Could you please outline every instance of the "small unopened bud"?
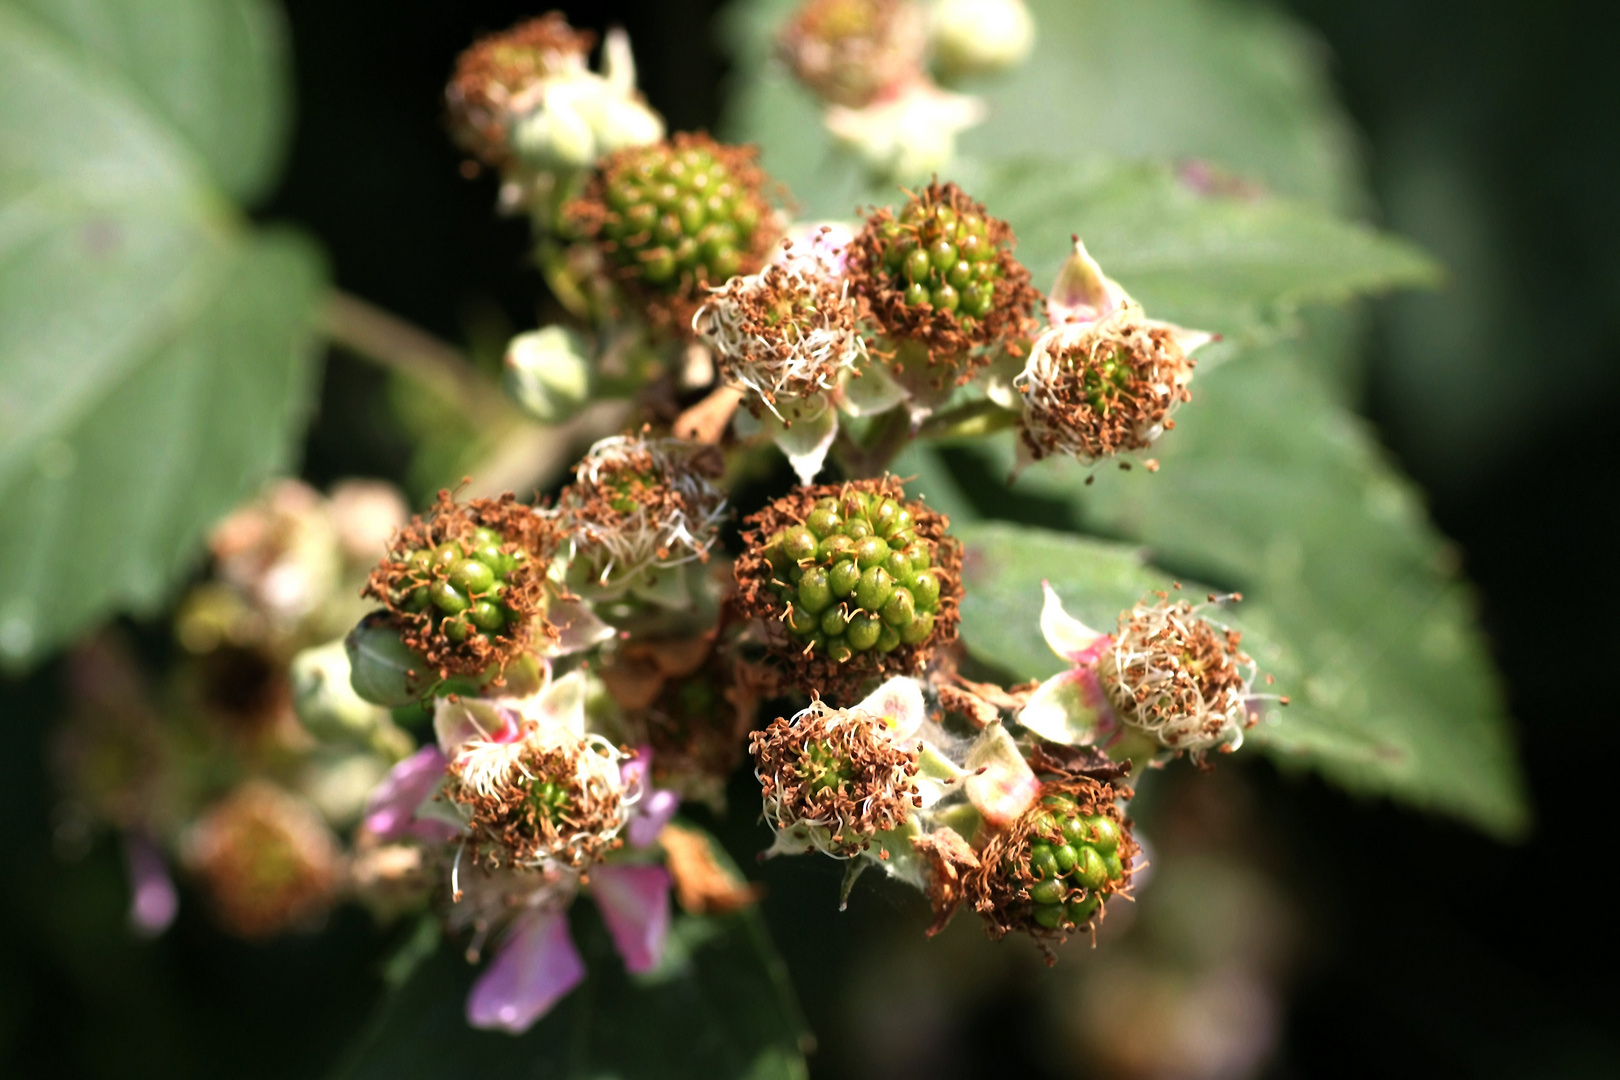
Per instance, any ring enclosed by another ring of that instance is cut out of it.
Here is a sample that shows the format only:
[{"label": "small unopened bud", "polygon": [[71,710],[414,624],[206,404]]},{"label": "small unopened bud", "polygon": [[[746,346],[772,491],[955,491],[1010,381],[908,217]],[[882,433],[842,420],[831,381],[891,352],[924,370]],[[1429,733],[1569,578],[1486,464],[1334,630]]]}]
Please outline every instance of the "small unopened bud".
[{"label": "small unopened bud", "polygon": [[504,360],[504,386],[508,395],[530,416],[543,423],[557,423],[568,419],[577,413],[589,399],[591,388],[591,369],[587,341],[578,333],[561,325],[517,335],[509,344]]},{"label": "small unopened bud", "polygon": [[387,613],[379,612],[364,618],[345,638],[344,645],[351,687],[359,699],[389,708],[397,708],[412,704],[427,694],[438,680],[437,675],[422,658],[405,645],[398,630],[391,625]]},{"label": "small unopened bud", "polygon": [[936,64],[942,76],[949,78],[997,72],[1019,65],[1027,59],[1035,43],[1035,24],[1023,0],[936,0],[930,16],[929,29]]},{"label": "small unopened bud", "polygon": [[368,740],[385,716],[383,710],[359,694],[353,686],[347,644],[344,640],[305,650],[294,657],[289,670],[295,710],[301,722],[317,738],[328,741],[362,742]]}]

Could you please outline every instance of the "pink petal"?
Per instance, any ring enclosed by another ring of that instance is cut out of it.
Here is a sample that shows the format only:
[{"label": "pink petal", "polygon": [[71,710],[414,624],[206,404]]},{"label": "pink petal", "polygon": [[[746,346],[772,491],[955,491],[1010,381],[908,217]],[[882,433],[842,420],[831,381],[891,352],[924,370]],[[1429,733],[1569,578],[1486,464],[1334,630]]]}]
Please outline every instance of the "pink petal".
[{"label": "pink petal", "polygon": [[457,835],[457,831],[447,823],[430,819],[416,819],[416,811],[430,795],[444,774],[447,761],[439,747],[429,744],[394,766],[369,797],[363,826],[383,841],[410,835],[433,841],[447,840]]},{"label": "pink petal", "polygon": [[653,970],[661,959],[670,923],[669,895],[671,880],[664,867],[635,865],[603,865],[592,869],[590,877],[591,887],[602,916],[628,970],[637,973]]},{"label": "pink petal", "polygon": [[636,814],[629,823],[627,831],[632,847],[642,848],[652,845],[678,809],[680,798],[673,791],[653,789],[646,793],[636,807]]},{"label": "pink petal", "polygon": [[1000,827],[1010,823],[1034,803],[1041,790],[1040,782],[1023,758],[1015,742],[998,722],[986,728],[969,752],[965,765],[972,773],[965,782],[969,800],[991,826]]},{"label": "pink petal", "polygon": [[177,912],[178,900],[177,892],[161,853],[152,839],[142,833],[125,833],[123,847],[131,885],[130,921],[136,933],[142,936],[155,936],[163,932],[172,922]]},{"label": "pink petal", "polygon": [[512,928],[500,951],[474,984],[466,1003],[467,1022],[475,1028],[500,1030],[521,1035],[585,977],[585,966],[570,937],[565,910],[546,910],[522,915]]}]

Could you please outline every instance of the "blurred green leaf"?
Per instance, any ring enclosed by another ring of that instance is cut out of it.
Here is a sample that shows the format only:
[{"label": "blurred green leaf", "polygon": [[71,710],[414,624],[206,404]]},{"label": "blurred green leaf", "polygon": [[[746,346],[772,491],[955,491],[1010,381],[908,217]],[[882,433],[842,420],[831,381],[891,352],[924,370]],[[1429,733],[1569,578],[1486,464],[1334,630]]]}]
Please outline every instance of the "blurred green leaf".
[{"label": "blurred green leaf", "polygon": [[[1175,430],[1155,445],[1161,471],[1097,469],[1092,487],[1075,463],[1042,462],[1024,471],[1015,488],[1071,500],[1088,529],[1145,544],[1157,563],[1245,593],[1231,621],[1255,633],[1256,657],[1294,703],[1252,735],[1279,762],[1308,766],[1352,790],[1380,794],[1465,819],[1501,837],[1522,836],[1529,816],[1502,696],[1466,585],[1457,579],[1454,553],[1426,520],[1417,491],[1385,460],[1365,424],[1334,403],[1309,368],[1327,361],[1298,355],[1332,347],[1319,342],[1276,342],[1198,377]],[[990,445],[995,467],[1012,472],[1013,448],[1006,438]],[[1029,645],[976,644],[999,658],[1020,656]],[[1046,673],[1026,663],[1011,670],[1028,677]],[[1038,617],[1037,597],[1027,597],[1027,622]],[[1013,618],[1010,609],[996,614],[991,629]],[[1066,575],[1069,559],[1055,555],[1053,566]],[[1095,558],[1095,548],[1082,545],[1074,557]]]},{"label": "blurred green leaf", "polygon": [[518,1037],[472,1029],[465,1020],[465,999],[479,969],[467,964],[459,948],[447,943],[389,995],[370,1031],[361,1037],[339,1075],[346,1080],[409,1080],[414,1077],[543,1078],[550,1080],[639,1080],[644,1077],[701,1080],[797,1080],[807,1075],[801,1049],[808,1039],[783,967],[756,911],[717,917],[675,916],[663,965],[646,975],[629,976],[589,904],[580,902],[573,910],[573,932],[588,969],[586,979],[529,1031]]},{"label": "blurred green leaf", "polygon": [[[222,196],[190,137],[99,52],[73,41],[14,3],[0,6],[0,277],[0,497],[9,509],[0,530],[0,557],[12,570],[13,585],[0,605],[0,661],[29,661],[113,608],[155,604],[194,554],[201,531],[288,462],[308,402],[312,372],[308,359],[313,313],[323,282],[320,258],[308,242],[285,232],[254,233]],[[268,47],[241,35],[176,32],[182,58],[201,48],[225,71],[253,68]],[[264,125],[265,101],[238,110],[242,95],[207,93],[194,81],[200,97],[190,108],[221,113],[197,131]],[[152,4],[141,11],[146,34],[163,39],[170,10],[195,14],[197,6]],[[250,177],[238,171],[231,181],[244,189]]]},{"label": "blurred green leaf", "polygon": [[1165,166],[1098,161],[1079,167],[1047,160],[1026,159],[997,165],[986,174],[980,193],[992,212],[1009,220],[1020,239],[1018,254],[1044,290],[1072,249],[1071,234],[1078,234],[1099,263],[1157,318],[1237,337],[1283,320],[1307,302],[1345,300],[1357,294],[1436,282],[1440,269],[1411,243],[1341,219],[1315,207],[1262,195],[1240,197],[1203,193]]},{"label": "blurred green leaf", "polygon": [[[1037,25],[1037,48],[1027,64],[1003,76],[979,80],[961,89],[986,97],[992,117],[962,137],[963,156],[987,162],[1033,153],[1075,160],[1101,155],[1206,160],[1294,198],[1354,211],[1361,203],[1349,125],[1333,99],[1314,40],[1298,24],[1265,6],[1190,0],[1028,0]],[[845,216],[878,194],[867,189],[853,159],[838,152],[821,126],[819,105],[773,57],[773,39],[797,0],[738,0],[725,13],[721,29],[734,59],[733,85],[721,127],[729,138],[761,144],[765,167],[792,189],[804,217]],[[972,173],[972,163],[951,174]]]},{"label": "blurred green leaf", "polygon": [[281,9],[266,0],[15,0],[16,7],[33,15],[42,29],[48,28],[55,45],[182,138],[199,156],[218,187],[237,200],[250,201],[265,194],[277,175],[289,128],[290,74]]}]

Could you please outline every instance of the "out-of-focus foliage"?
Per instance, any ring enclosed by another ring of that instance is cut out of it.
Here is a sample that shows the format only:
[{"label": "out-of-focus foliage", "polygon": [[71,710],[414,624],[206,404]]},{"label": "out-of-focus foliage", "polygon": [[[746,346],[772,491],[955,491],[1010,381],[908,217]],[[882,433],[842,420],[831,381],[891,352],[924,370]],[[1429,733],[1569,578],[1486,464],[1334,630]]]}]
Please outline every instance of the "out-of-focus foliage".
[{"label": "out-of-focus foliage", "polygon": [[177,575],[192,565],[202,530],[289,462],[306,414],[311,378],[310,327],[323,276],[321,260],[307,239],[283,229],[253,229],[230,200],[264,192],[281,157],[288,75],[278,10],[258,0],[68,3],[0,3],[0,397],[0,498],[7,507],[0,548],[13,582],[0,606],[0,660],[13,665],[34,659],[115,608],[150,607],[166,597]]}]

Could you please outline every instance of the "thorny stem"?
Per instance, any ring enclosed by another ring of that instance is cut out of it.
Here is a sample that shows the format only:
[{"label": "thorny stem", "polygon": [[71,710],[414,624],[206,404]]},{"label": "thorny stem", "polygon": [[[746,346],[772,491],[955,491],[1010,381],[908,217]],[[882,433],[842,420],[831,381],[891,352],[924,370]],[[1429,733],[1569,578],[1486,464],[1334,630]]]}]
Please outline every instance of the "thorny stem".
[{"label": "thorny stem", "polygon": [[339,289],[330,295],[322,319],[329,341],[353,354],[413,380],[434,391],[474,423],[509,417],[512,411],[502,395],[490,385],[461,351],[427,332],[374,305]]}]

